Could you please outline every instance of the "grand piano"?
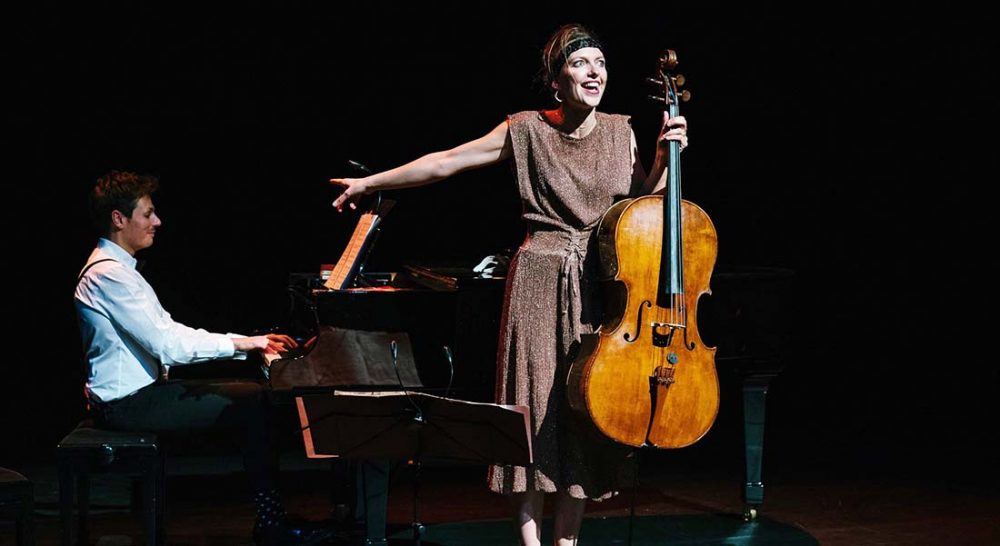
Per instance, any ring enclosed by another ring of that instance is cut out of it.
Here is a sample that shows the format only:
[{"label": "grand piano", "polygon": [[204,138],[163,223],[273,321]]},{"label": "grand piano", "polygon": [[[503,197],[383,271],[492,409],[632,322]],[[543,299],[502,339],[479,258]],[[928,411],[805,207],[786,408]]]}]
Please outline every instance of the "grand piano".
[{"label": "grand piano", "polygon": [[[275,390],[284,391],[330,387],[416,387],[473,401],[492,402],[497,337],[505,279],[474,272],[471,266],[433,267],[420,264],[408,264],[398,273],[370,273],[365,270],[365,263],[381,228],[381,221],[395,203],[379,199],[360,218],[346,249],[325,279],[309,274],[291,275],[289,290],[301,311],[290,310],[289,316],[306,316],[299,328],[318,335],[316,343],[290,358],[268,359],[265,372]],[[419,376],[420,380],[403,386],[393,378],[400,365]],[[399,361],[391,365],[389,342],[395,340],[401,349]]]},{"label": "grand piano", "polygon": [[[504,278],[479,278],[469,268],[441,267],[436,268],[413,264],[398,273],[367,275],[362,286],[340,290],[312,289],[297,298],[313,325],[310,330],[318,335],[313,347],[289,358],[269,357],[267,375],[273,390],[293,392],[315,391],[330,387],[347,388],[413,388],[472,401],[493,402],[494,366],[504,285]],[[396,341],[400,348],[397,365],[392,366],[390,341]],[[302,276],[291,279],[300,288],[310,281]],[[401,386],[395,375],[396,367],[403,371],[405,381]]]}]

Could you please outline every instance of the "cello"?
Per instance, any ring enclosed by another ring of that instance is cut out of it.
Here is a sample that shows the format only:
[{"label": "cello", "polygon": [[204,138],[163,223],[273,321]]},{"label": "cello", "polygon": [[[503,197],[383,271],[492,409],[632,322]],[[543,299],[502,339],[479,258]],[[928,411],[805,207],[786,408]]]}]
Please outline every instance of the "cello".
[{"label": "cello", "polygon": [[[697,328],[697,303],[702,294],[710,294],[709,282],[717,255],[717,233],[709,217],[699,206],[681,199],[680,147],[677,141],[669,141],[668,177],[665,195],[649,195],[616,203],[602,216],[597,235],[606,311],[603,324],[596,334],[584,335],[567,379],[569,404],[573,410],[588,417],[603,434],[617,442],[636,447],[676,448],[690,445],[705,435],[715,420],[719,405],[719,390],[714,348],[704,346]],[[672,118],[679,115],[679,101],[689,99],[689,91],[677,92],[684,81],[683,76],[670,73],[677,65],[677,53],[668,49],[660,56],[659,77],[649,81],[663,88],[663,100]]]}]

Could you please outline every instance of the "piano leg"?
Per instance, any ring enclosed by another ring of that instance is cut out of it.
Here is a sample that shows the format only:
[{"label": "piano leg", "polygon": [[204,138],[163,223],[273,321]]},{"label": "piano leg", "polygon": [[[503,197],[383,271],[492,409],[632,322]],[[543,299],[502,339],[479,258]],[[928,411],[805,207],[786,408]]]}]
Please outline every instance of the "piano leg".
[{"label": "piano leg", "polygon": [[366,531],[366,539],[364,544],[382,546],[386,545],[387,505],[390,465],[387,460],[378,460],[362,459],[357,462],[357,493],[355,511],[355,520],[364,524]]},{"label": "piano leg", "polygon": [[744,432],[745,442],[745,460],[744,521],[756,520],[758,507],[764,502],[764,488],[762,480],[762,471],[763,447],[767,390],[771,379],[777,375],[773,373],[760,373],[748,372],[743,379]]}]

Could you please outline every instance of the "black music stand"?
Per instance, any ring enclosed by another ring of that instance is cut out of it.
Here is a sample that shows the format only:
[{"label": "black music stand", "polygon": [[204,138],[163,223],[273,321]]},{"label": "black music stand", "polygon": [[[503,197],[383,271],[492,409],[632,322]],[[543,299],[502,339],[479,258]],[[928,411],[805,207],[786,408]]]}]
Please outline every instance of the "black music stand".
[{"label": "black music stand", "polygon": [[415,461],[413,542],[419,546],[425,529],[419,520],[418,501],[420,462],[424,457],[525,466],[532,464],[529,416],[527,406],[511,406],[455,400],[412,391],[367,392],[336,391],[332,394],[307,394],[296,398],[306,451],[310,458],[338,456],[353,458],[376,458]]}]

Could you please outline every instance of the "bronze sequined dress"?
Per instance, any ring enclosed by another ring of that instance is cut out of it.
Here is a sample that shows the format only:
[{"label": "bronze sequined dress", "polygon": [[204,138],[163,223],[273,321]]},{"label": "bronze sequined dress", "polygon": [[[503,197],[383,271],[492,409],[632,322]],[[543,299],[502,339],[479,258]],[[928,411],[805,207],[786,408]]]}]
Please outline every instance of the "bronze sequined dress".
[{"label": "bronze sequined dress", "polygon": [[614,202],[632,193],[631,132],[628,117],[597,112],[596,125],[584,138],[571,138],[550,125],[539,111],[529,111],[509,116],[509,127],[517,179],[528,235],[511,263],[498,346],[497,403],[526,405],[531,409],[534,461],[533,467],[491,466],[488,484],[493,491],[506,494],[534,490],[549,492],[565,491],[575,498],[603,499],[613,495],[628,479],[634,467],[628,459],[630,451],[603,437],[589,422],[573,413],[568,407],[565,381],[582,333],[591,333],[599,325],[602,311],[597,281],[598,266],[593,234],[603,214]]}]

